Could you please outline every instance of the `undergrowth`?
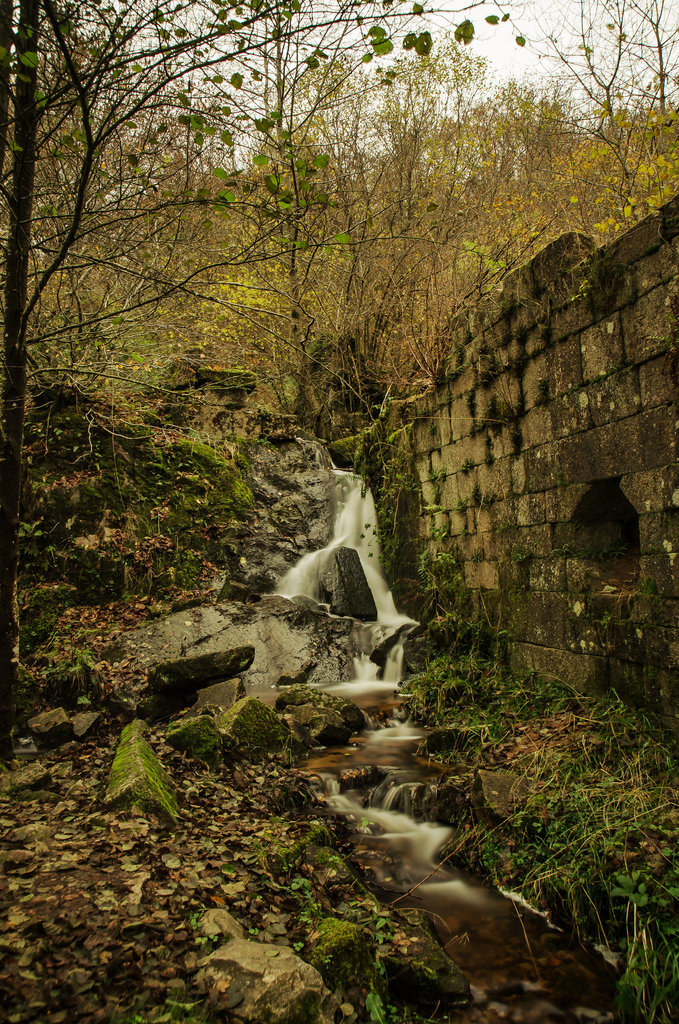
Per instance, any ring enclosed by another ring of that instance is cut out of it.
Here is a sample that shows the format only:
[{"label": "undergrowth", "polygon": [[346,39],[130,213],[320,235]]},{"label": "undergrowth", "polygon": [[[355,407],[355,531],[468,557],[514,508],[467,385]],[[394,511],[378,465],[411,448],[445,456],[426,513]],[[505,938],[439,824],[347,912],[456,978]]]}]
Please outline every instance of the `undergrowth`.
[{"label": "undergrowth", "polygon": [[[440,650],[425,672],[408,682],[406,699],[410,713],[420,720],[457,727],[465,736],[464,761],[467,768],[508,769],[526,778],[530,796],[496,827],[469,819],[454,841],[453,862],[484,871],[494,883],[516,889],[535,906],[546,909],[559,924],[571,927],[579,939],[598,942],[620,956],[617,1004],[622,1020],[660,1024],[679,1020],[679,745],[651,718],[623,703],[614,691],[604,696],[581,695],[566,685],[530,674],[520,676],[507,669],[503,653],[508,641],[484,616],[472,615],[453,558],[443,555],[422,562],[421,577],[429,583],[432,641]],[[451,748],[448,759],[459,764],[461,753]]]}]

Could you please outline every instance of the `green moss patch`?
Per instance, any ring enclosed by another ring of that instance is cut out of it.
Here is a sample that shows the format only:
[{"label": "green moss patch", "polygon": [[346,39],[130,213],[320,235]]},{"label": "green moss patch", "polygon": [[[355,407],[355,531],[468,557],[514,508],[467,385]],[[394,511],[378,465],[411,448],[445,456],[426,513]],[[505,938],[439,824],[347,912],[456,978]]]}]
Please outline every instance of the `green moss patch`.
[{"label": "green moss patch", "polygon": [[176,749],[187,753],[192,757],[202,761],[212,767],[216,767],[220,760],[221,744],[221,737],[213,718],[208,715],[173,723],[168,728],[166,734],[166,740],[169,745]]},{"label": "green moss patch", "polygon": [[374,959],[368,943],[360,927],[350,922],[333,918],[326,918],[321,924],[309,961],[319,972],[328,987],[334,991],[351,987],[358,984],[371,990],[378,988],[379,981],[374,964]]},{"label": "green moss patch", "polygon": [[284,836],[272,829],[266,836],[262,849],[263,860],[274,878],[278,878],[290,874],[297,866],[310,846],[331,848],[333,844],[333,836],[327,827],[319,822],[315,822],[304,828],[301,833],[294,837]]},{"label": "green moss patch", "polygon": [[111,769],[106,794],[106,804],[126,810],[136,806],[145,814],[152,814],[169,824],[175,824],[179,812],[172,785],[165,770],[144,737],[148,727],[142,720],[135,720],[123,729]]},{"label": "green moss patch", "polygon": [[273,709],[253,697],[244,697],[217,719],[217,726],[222,736],[226,749],[236,756],[242,756],[252,760],[260,759],[268,753],[278,753],[292,750],[292,736],[286,724],[278,717]]}]

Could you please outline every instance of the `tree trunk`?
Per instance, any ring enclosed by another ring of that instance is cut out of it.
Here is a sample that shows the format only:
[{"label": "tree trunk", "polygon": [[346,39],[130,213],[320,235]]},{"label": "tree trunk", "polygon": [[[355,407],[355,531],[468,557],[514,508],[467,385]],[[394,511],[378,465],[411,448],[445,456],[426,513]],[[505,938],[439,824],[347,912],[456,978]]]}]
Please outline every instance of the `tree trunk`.
[{"label": "tree trunk", "polygon": [[27,302],[37,123],[37,112],[35,100],[37,69],[34,65],[38,47],[38,0],[22,0],[19,13],[21,31],[17,33],[17,48],[21,72],[15,79],[16,96],[13,139],[11,144],[12,178],[8,199],[9,217],[6,251],[6,276],[3,327],[2,409],[0,423],[0,757],[10,757],[13,751],[12,738],[19,665],[19,624],[17,598],[17,585],[22,454],[26,389],[26,327],[25,314]]}]

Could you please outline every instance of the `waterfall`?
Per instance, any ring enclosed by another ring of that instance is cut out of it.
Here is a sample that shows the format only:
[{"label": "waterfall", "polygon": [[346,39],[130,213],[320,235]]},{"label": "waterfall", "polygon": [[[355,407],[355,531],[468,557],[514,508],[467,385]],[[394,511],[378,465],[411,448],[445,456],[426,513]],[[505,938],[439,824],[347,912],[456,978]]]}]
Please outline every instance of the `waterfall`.
[{"label": "waterfall", "polygon": [[[377,608],[377,624],[370,627],[373,639],[388,636],[401,626],[415,624],[413,620],[398,613],[388,584],[380,564],[380,549],[377,533],[376,511],[372,495],[356,475],[336,469],[336,511],[332,540],[322,549],[305,555],[282,579],[276,592],[280,595],[289,598],[305,596],[321,604],[321,578],[333,550],[339,547],[348,547],[356,550]],[[401,665],[396,654],[389,669],[389,681],[399,682]],[[371,670],[362,663],[357,669],[357,679],[366,678],[363,673]]]}]

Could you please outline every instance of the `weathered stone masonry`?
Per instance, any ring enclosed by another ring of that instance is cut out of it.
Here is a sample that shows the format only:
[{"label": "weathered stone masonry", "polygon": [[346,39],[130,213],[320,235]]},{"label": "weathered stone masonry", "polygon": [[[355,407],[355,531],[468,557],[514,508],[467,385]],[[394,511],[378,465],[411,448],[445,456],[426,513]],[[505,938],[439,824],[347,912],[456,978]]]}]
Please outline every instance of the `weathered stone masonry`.
[{"label": "weathered stone masonry", "polygon": [[422,499],[421,532],[431,553],[454,552],[464,567],[465,580],[480,605],[511,631],[515,664],[559,677],[587,690],[613,687],[623,696],[659,711],[672,724],[679,724],[679,468],[677,464],[679,317],[679,201],[673,201],[609,245],[596,251],[585,236],[565,235],[506,279],[502,287],[457,321],[452,331],[448,379],[419,402],[411,440]]}]

